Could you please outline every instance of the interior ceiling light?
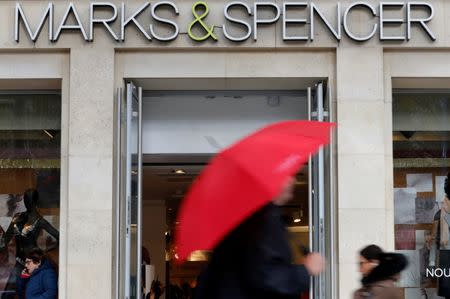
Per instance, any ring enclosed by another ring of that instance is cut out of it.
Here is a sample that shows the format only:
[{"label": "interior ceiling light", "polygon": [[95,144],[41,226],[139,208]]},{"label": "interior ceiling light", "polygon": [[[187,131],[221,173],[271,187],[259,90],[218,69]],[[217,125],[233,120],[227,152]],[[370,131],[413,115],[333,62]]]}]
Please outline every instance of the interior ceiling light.
[{"label": "interior ceiling light", "polygon": [[185,175],[186,173],[186,171],[182,169],[175,169],[174,168],[173,173],[180,175]]},{"label": "interior ceiling light", "polygon": [[45,134],[46,134],[52,139],[55,137],[49,132],[50,131],[43,129],[45,130],[43,130]]},{"label": "interior ceiling light", "polygon": [[293,212],[293,221],[294,223],[298,223],[301,222],[301,216],[299,212],[295,212],[294,214]]}]

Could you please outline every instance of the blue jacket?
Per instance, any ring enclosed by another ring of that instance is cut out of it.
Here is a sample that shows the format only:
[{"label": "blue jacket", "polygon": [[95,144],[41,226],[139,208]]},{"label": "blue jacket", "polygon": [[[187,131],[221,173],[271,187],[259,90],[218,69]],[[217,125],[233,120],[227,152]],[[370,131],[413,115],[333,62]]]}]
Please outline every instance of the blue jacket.
[{"label": "blue jacket", "polygon": [[[24,286],[26,299],[57,299],[58,284],[57,275],[51,264],[46,260],[44,260],[40,267],[33,271],[32,275],[27,280],[21,279],[20,285]],[[23,294],[20,294],[20,297],[23,298]]]}]

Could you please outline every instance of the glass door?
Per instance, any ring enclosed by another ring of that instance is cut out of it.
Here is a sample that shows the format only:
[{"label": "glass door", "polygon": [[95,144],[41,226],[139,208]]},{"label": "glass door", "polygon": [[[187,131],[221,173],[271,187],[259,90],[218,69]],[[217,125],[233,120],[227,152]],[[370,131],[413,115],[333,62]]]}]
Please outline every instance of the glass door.
[{"label": "glass door", "polygon": [[[325,256],[327,262],[325,271],[319,276],[314,278],[311,283],[311,298],[323,299],[328,298],[335,298],[337,294],[335,287],[337,281],[336,276],[337,271],[336,266],[335,227],[335,207],[333,187],[333,167],[332,163],[333,147],[333,140],[331,140],[330,145],[320,149],[318,153],[310,158],[309,165],[309,189],[310,211],[310,238],[311,250],[317,252]],[[313,88],[308,88],[307,96],[308,100],[309,120],[322,121],[332,121],[332,105],[331,88],[326,88],[324,83],[320,82]]]},{"label": "glass door", "polygon": [[142,89],[137,87],[131,82],[126,84],[126,90],[124,99],[122,99],[122,91],[119,90],[118,116],[120,120],[119,127],[119,163],[120,181],[116,205],[117,217],[116,263],[119,265],[116,273],[118,289],[116,289],[116,298],[135,299],[141,298],[141,250],[142,236],[141,232],[142,214],[141,210],[142,202],[142,117],[141,113],[142,109]]}]

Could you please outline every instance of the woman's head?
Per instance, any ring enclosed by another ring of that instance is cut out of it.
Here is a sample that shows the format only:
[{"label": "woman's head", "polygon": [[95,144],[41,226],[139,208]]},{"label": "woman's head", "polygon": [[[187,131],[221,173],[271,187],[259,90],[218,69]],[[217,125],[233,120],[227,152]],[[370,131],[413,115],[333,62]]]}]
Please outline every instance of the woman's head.
[{"label": "woman's head", "polygon": [[37,248],[34,248],[27,252],[25,256],[25,267],[26,267],[29,274],[31,274],[40,266],[43,261],[44,257],[44,253],[41,249]]},{"label": "woman's head", "polygon": [[363,285],[369,285],[381,281],[397,281],[400,277],[400,273],[407,268],[408,264],[407,258],[403,254],[395,253],[384,252],[379,254],[379,264],[372,269],[367,275],[363,276],[362,281]]},{"label": "woman's head", "polygon": [[361,272],[363,276],[367,276],[373,269],[374,268],[379,265],[380,261],[380,256],[383,252],[383,251],[379,246],[375,245],[371,245],[367,246],[360,251],[359,254],[359,272]]}]

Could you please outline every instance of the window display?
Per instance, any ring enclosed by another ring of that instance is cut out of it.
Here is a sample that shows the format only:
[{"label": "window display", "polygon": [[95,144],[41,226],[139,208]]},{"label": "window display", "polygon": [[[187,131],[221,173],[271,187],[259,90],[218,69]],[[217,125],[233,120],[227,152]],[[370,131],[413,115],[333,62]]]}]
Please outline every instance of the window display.
[{"label": "window display", "polygon": [[[399,91],[393,95],[393,138],[394,192],[395,249],[408,257],[410,262],[408,267],[404,272],[399,282],[399,287],[404,288],[404,299],[423,299],[450,298],[450,278],[440,275],[447,273],[450,277],[450,248],[448,240],[450,217],[450,203],[447,197],[449,192],[448,183],[450,173],[450,94],[434,90],[422,91]],[[442,227],[446,228],[443,232]]]},{"label": "window display", "polygon": [[41,249],[54,268],[57,269],[58,259],[60,186],[61,126],[61,98],[58,93],[46,94],[22,94],[6,93],[0,95],[0,298],[14,298],[18,292],[17,279],[25,269],[25,256],[33,250]]}]

